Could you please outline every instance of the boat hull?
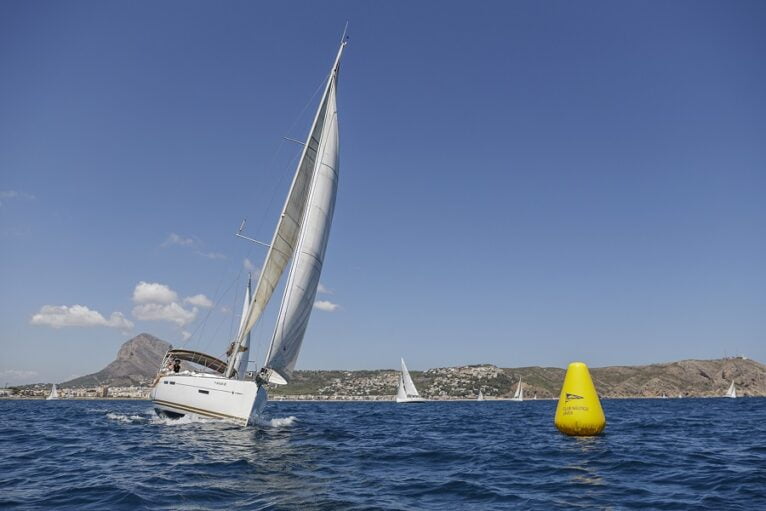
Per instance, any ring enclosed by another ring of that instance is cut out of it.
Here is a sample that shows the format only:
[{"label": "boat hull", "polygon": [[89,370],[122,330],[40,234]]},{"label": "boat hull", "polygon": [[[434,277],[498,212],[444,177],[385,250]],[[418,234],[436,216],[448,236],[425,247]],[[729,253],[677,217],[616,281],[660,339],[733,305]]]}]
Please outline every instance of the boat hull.
[{"label": "boat hull", "polygon": [[[255,414],[260,413],[266,401],[266,391],[255,382],[231,379],[215,375],[192,373],[177,373],[160,377],[149,395],[158,413],[174,418],[185,415],[196,415],[202,417],[223,419],[246,425],[251,421]],[[259,405],[254,406],[258,397]]]}]

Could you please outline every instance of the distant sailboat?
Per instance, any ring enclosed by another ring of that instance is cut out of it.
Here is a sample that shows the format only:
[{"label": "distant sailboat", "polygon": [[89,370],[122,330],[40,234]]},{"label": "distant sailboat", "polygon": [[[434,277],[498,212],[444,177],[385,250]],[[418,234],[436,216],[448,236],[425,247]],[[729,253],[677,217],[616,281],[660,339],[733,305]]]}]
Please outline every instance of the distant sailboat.
[{"label": "distant sailboat", "polygon": [[478,394],[477,401],[483,401],[484,399],[484,397],[482,391],[480,390]]},{"label": "distant sailboat", "polygon": [[726,392],[724,397],[729,398],[735,398],[737,397],[735,385],[734,381],[733,380],[730,386]]},{"label": "distant sailboat", "polygon": [[396,401],[398,403],[421,403],[426,401],[424,398],[420,397],[419,393],[416,388],[402,357],[401,362],[401,370],[397,392]]},{"label": "distant sailboat", "polygon": [[515,401],[519,401],[519,402],[523,401],[523,389],[522,382],[521,378],[520,378],[515,392],[513,398],[510,400]]},{"label": "distant sailboat", "polygon": [[59,399],[59,395],[58,393],[56,384],[53,384],[50,394],[47,396],[46,400],[55,400]]},{"label": "distant sailboat", "polygon": [[[177,418],[187,414],[227,419],[246,425],[261,413],[268,399],[267,388],[272,385],[285,385],[290,381],[301,347],[317,292],[334,210],[339,174],[339,138],[336,93],[341,57],[347,41],[344,36],[330,72],[310,130],[307,137],[285,202],[255,287],[251,294],[248,283],[242,320],[237,336],[231,344],[225,361],[204,353],[181,349],[172,349],[167,352],[150,394],[155,408],[159,414]],[[289,269],[272,339],[265,362],[254,378],[246,373],[251,330],[259,320],[289,264]],[[195,363],[196,369],[181,370],[181,362]]]}]

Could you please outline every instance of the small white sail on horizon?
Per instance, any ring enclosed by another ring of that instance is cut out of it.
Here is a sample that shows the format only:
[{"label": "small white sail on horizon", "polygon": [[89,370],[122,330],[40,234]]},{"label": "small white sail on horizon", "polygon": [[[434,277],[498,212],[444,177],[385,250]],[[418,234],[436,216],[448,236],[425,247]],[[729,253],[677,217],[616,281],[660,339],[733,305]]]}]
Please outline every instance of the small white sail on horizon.
[{"label": "small white sail on horizon", "polygon": [[425,399],[421,397],[414,384],[403,358],[401,360],[401,370],[396,398],[396,403],[420,403],[425,402]]},{"label": "small white sail on horizon", "polygon": [[50,394],[46,397],[46,400],[55,400],[59,399],[59,395],[58,393],[56,384],[53,384],[52,387]]},{"label": "small white sail on horizon", "polygon": [[735,384],[733,380],[731,384],[726,392],[724,397],[729,398],[735,398],[737,397]]},{"label": "small white sail on horizon", "polygon": [[477,397],[477,401],[483,401],[484,399],[483,393],[480,389]]},{"label": "small white sail on horizon", "polygon": [[519,401],[519,402],[523,401],[523,392],[522,379],[520,378],[515,392],[513,398],[510,400],[515,401]]}]

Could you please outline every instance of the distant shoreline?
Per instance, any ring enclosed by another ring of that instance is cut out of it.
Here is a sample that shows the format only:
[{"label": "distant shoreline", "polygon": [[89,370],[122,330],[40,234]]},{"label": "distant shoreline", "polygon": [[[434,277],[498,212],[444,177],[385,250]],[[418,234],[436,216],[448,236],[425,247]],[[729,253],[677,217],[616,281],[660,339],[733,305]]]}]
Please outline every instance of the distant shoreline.
[{"label": "distant shoreline", "polygon": [[[302,402],[313,403],[396,403],[393,395],[390,399],[299,399],[289,398],[271,399],[270,402],[281,402],[298,403]],[[664,398],[649,396],[627,396],[619,397],[599,396],[601,400],[668,400],[672,401],[694,399],[729,399],[723,396],[685,396],[681,398],[675,397]],[[500,398],[486,397],[481,401],[474,399],[459,398],[451,399],[425,399],[425,402],[431,403],[474,402],[478,403],[499,402],[517,402],[510,398]],[[151,399],[145,398],[127,398],[76,397],[72,398],[60,398],[53,401],[143,401],[151,404]],[[0,402],[5,401],[49,401],[44,397],[34,397],[24,396],[22,397],[0,397]],[[540,398],[536,399],[524,399],[523,403],[531,402],[558,401],[558,398]],[[762,399],[766,396],[743,396],[736,399]]]}]

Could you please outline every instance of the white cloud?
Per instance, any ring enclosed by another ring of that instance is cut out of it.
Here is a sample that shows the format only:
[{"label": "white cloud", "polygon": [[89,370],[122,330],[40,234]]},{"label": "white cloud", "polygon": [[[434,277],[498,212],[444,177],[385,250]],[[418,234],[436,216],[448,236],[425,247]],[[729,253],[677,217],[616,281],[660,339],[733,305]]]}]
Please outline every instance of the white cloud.
[{"label": "white cloud", "polygon": [[194,238],[182,236],[175,233],[171,233],[166,240],[162,243],[161,247],[166,247],[175,245],[180,246],[185,246],[189,247],[197,244],[197,242]]},{"label": "white cloud", "polygon": [[313,306],[317,309],[322,311],[329,312],[333,312],[339,309],[340,305],[331,302],[326,300],[316,300]]},{"label": "white cloud", "polygon": [[192,296],[184,298],[184,303],[204,308],[209,308],[213,306],[213,302],[207,297],[203,294],[199,294]]},{"label": "white cloud", "polygon": [[327,288],[321,281],[318,285],[318,293],[323,294],[333,294],[333,290]]},{"label": "white cloud", "polygon": [[177,301],[178,297],[177,293],[164,284],[156,283],[149,283],[141,281],[136,286],[133,293],[133,301],[136,303],[154,303],[169,304]]},{"label": "white cloud", "polygon": [[245,258],[243,262],[244,269],[249,272],[253,272],[256,273],[260,271],[260,267],[259,269],[249,258]]},{"label": "white cloud", "polygon": [[[33,200],[36,198],[34,195],[14,190],[5,190],[0,192],[0,199],[5,200],[12,200],[16,199],[25,200]],[[0,206],[2,206],[2,201],[0,201]]]},{"label": "white cloud", "polygon": [[221,306],[219,309],[222,314],[224,314],[228,315],[232,313],[232,311],[229,307],[225,306]]},{"label": "white cloud", "polygon": [[0,380],[3,384],[8,383],[12,385],[32,383],[39,375],[38,371],[33,370],[13,369],[7,368],[9,369],[0,369]]},{"label": "white cloud", "polygon": [[5,369],[0,369],[0,377],[4,377],[22,379],[38,376],[40,374],[34,370]]},{"label": "white cloud", "polygon": [[226,259],[226,256],[224,254],[217,252],[207,252],[197,251],[197,254],[208,259],[215,260],[222,259]]},{"label": "white cloud", "polygon": [[127,330],[132,329],[134,325],[119,312],[113,312],[108,319],[107,319],[99,312],[82,305],[64,306],[44,305],[30,320],[30,324],[37,325],[48,326],[56,329],[66,327],[85,327],[102,326]]},{"label": "white cloud", "polygon": [[137,319],[147,321],[166,321],[176,323],[179,327],[183,327],[195,320],[199,309],[195,307],[190,310],[184,309],[178,302],[173,302],[168,304],[158,303],[144,303],[135,306],[132,311],[133,316]]},{"label": "white cloud", "polygon": [[189,332],[185,330],[182,330],[181,333],[182,338],[182,342],[186,342],[187,340],[191,338],[192,334]]}]

